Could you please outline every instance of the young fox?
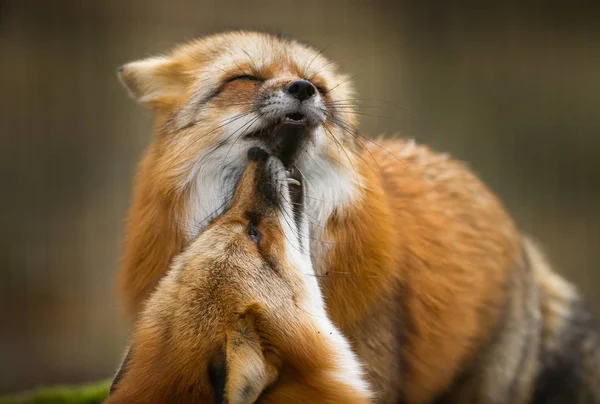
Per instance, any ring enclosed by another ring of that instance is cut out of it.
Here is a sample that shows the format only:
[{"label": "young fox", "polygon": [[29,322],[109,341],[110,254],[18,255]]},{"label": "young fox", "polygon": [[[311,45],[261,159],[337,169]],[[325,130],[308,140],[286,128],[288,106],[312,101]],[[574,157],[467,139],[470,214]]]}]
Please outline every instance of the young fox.
[{"label": "young fox", "polygon": [[599,379],[598,333],[576,290],[552,271],[537,248],[520,234],[500,202],[462,163],[400,138],[374,143],[358,134],[353,91],[347,78],[319,52],[295,41],[260,33],[232,32],[202,38],[179,47],[167,55],[129,63],[120,70],[120,76],[130,95],[155,113],[155,135],[140,166],[130,212],[125,252],[120,270],[120,288],[128,313],[136,315],[174,258],[228,206],[250,148],[260,147],[279,158],[286,168],[303,172],[312,261],[332,321],[352,343],[380,403],[408,402],[525,403],[564,399],[598,401]]},{"label": "young fox", "polygon": [[360,365],[348,343],[328,317],[311,262],[307,222],[304,216],[301,176],[289,177],[281,161],[260,149],[249,150],[249,162],[236,190],[230,208],[196,238],[188,248],[176,258],[173,265],[146,302],[135,325],[131,346],[111,389],[107,403],[273,403],[368,403],[370,392],[362,377]]}]

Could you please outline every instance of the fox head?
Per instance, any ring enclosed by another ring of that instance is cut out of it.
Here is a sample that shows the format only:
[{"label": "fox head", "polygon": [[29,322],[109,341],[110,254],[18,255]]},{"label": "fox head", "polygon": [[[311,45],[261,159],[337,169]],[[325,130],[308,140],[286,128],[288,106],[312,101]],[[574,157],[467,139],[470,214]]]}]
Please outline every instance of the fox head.
[{"label": "fox head", "polygon": [[345,186],[355,174],[352,170],[355,146],[355,128],[357,121],[353,106],[353,90],[347,77],[339,73],[335,64],[323,57],[320,52],[295,41],[261,33],[247,32],[230,32],[201,38],[178,47],[168,54],[129,63],[120,68],[119,76],[132,97],[152,110],[156,121],[155,137],[149,153],[152,157],[147,177],[156,191],[167,195],[182,196],[186,201],[178,220],[185,223],[186,236],[193,237],[223,210],[232,193],[236,178],[243,169],[247,150],[253,147],[259,147],[276,156],[289,168],[296,166],[307,175],[307,192],[315,194],[341,188],[335,197],[343,200],[351,191]]},{"label": "fox head", "polygon": [[248,162],[236,188],[229,208],[203,231],[176,260],[149,298],[135,323],[129,350],[113,383],[108,403],[184,402],[188,403],[319,402],[367,402],[369,390],[361,377],[360,366],[348,343],[328,318],[318,284],[311,263],[307,220],[304,211],[302,177],[298,170],[288,171],[280,159],[256,147],[248,151]]}]

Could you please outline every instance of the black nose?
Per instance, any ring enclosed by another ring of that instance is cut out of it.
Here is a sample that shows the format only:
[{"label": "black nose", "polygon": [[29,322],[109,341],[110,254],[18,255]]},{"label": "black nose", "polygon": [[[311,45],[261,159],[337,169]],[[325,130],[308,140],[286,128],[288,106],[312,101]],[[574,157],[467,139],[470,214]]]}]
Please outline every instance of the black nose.
[{"label": "black nose", "polygon": [[289,94],[293,96],[301,102],[312,97],[316,93],[316,89],[309,81],[305,80],[295,80],[288,86],[287,90]]}]

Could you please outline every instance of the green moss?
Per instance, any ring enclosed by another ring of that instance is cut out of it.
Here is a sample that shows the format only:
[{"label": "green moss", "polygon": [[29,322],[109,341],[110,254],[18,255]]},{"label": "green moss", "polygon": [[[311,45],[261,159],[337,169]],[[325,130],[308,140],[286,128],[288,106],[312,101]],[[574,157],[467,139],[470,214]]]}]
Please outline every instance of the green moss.
[{"label": "green moss", "polygon": [[90,384],[78,386],[64,386],[46,387],[6,397],[0,397],[0,404],[61,404],[65,403],[72,404],[101,404],[108,394],[110,384],[109,380]]}]

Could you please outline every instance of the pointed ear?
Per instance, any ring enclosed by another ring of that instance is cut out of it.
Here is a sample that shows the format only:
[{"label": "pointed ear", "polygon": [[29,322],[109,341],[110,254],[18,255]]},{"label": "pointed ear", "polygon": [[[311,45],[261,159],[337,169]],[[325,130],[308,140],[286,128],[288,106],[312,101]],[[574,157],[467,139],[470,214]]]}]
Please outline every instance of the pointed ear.
[{"label": "pointed ear", "polygon": [[246,312],[235,322],[227,334],[226,356],[227,366],[227,374],[225,392],[228,404],[249,404],[254,403],[260,394],[271,384],[275,381],[278,375],[278,366],[270,358],[266,358],[263,352],[258,335],[254,326],[254,315]]},{"label": "pointed ear", "polygon": [[163,104],[168,104],[178,99],[185,94],[186,88],[186,77],[180,64],[175,62],[169,58],[164,56],[159,56],[132,62],[121,66],[118,70],[118,75],[121,81],[127,90],[130,96],[143,105],[150,108]]}]

